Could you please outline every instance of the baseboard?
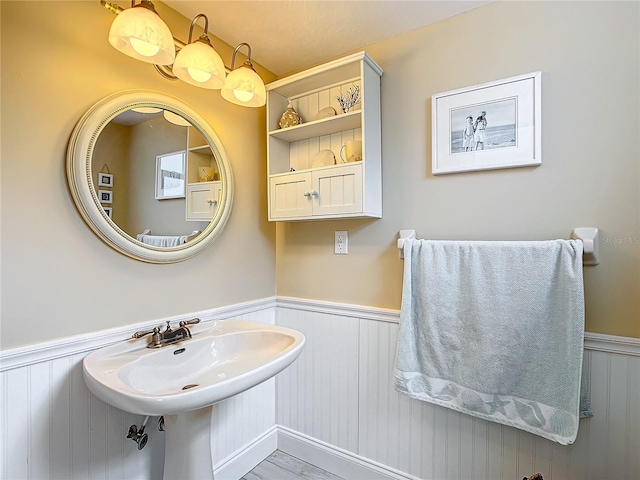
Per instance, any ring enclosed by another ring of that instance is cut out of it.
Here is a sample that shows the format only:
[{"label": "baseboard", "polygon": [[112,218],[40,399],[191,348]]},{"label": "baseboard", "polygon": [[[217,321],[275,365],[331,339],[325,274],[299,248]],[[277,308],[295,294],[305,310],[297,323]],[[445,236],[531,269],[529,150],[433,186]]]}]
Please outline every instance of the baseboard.
[{"label": "baseboard", "polygon": [[270,455],[277,449],[277,441],[278,437],[277,430],[277,426],[273,426],[269,430],[222,461],[218,465],[214,467],[214,476],[216,480],[236,480],[240,479]]},{"label": "baseboard", "polygon": [[282,426],[277,426],[277,449],[338,476],[351,480],[419,480],[418,478],[383,465],[321,441]]}]

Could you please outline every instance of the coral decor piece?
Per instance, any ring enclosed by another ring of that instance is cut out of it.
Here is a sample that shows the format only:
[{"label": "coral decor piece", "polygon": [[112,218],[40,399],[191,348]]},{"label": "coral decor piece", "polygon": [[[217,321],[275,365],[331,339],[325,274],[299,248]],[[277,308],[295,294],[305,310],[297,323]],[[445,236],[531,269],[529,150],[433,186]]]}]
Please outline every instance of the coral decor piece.
[{"label": "coral decor piece", "polygon": [[347,92],[346,96],[342,92],[336,98],[343,112],[346,113],[361,102],[360,91],[360,87],[357,85],[353,85]]}]

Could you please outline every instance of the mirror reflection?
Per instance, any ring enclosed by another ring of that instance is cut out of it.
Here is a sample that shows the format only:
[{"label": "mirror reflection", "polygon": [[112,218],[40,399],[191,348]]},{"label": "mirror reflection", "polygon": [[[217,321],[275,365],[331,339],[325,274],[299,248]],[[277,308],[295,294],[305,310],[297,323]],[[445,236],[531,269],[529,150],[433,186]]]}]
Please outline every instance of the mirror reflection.
[{"label": "mirror reflection", "polygon": [[161,247],[170,247],[189,242],[205,229],[216,213],[221,187],[219,165],[211,148],[200,131],[180,116],[171,111],[158,108],[128,109],[114,117],[101,131],[95,145],[92,158],[92,181],[103,209],[118,227],[131,237],[145,244]]}]

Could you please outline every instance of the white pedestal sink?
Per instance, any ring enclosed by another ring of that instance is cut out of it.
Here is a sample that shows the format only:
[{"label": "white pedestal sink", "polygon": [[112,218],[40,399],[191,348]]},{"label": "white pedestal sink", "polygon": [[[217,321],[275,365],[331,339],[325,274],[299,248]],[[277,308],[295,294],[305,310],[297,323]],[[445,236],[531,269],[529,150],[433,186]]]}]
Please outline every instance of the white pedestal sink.
[{"label": "white pedestal sink", "polygon": [[164,479],[196,480],[213,479],[210,436],[212,405],[267,380],[288,366],[299,356],[306,339],[299,331],[277,326],[253,322],[227,320],[200,325],[192,329],[193,338],[157,349],[146,348],[147,339],[130,340],[100,349],[85,357],[83,364],[85,382],[92,393],[105,402],[128,412],[145,415],[164,416],[166,438]]}]

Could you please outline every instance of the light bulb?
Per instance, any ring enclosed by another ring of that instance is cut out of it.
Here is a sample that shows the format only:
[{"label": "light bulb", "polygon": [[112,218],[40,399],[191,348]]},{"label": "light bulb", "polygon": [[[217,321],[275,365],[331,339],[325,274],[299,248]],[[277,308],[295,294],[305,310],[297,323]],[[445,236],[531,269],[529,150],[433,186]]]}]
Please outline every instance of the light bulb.
[{"label": "light bulb", "polygon": [[233,92],[235,98],[242,102],[249,102],[254,96],[253,92],[242,90],[234,89]]},{"label": "light bulb", "polygon": [[195,81],[200,83],[204,83],[208,81],[212,78],[212,74],[195,68],[188,67],[187,70],[190,77]]},{"label": "light bulb", "polygon": [[133,49],[138,53],[146,57],[151,57],[157,54],[160,50],[159,46],[150,43],[133,37],[132,36],[129,40]]}]

